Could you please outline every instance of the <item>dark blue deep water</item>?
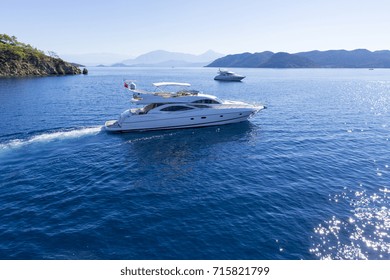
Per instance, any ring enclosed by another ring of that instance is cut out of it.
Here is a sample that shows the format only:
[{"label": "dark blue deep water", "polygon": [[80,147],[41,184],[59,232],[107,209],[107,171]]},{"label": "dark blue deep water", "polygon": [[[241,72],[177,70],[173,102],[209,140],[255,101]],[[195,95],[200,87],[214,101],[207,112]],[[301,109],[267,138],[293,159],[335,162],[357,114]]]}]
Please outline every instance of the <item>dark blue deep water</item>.
[{"label": "dark blue deep water", "polygon": [[[242,83],[223,83],[212,80],[218,69],[202,68],[90,68],[88,76],[0,79],[0,259],[390,259],[390,70],[344,69],[267,70],[263,69],[235,69],[239,73],[247,76]],[[195,89],[227,99],[266,104],[268,108],[258,114],[249,122],[217,127],[128,134],[108,134],[101,128],[106,120],[113,119],[130,106],[130,97],[123,88],[123,78],[138,80],[138,88],[153,89],[150,83],[160,81],[190,82]]]}]

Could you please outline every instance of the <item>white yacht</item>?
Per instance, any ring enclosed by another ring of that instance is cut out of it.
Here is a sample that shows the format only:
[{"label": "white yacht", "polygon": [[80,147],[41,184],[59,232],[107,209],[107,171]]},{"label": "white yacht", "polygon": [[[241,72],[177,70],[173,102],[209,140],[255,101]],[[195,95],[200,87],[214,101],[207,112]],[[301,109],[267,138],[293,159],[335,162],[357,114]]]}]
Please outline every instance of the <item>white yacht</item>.
[{"label": "white yacht", "polygon": [[245,76],[239,75],[231,71],[225,70],[223,70],[219,69],[218,74],[218,75],[214,77],[214,80],[227,81],[240,81],[245,78]]},{"label": "white yacht", "polygon": [[129,89],[132,93],[132,103],[145,106],[141,108],[134,108],[124,111],[117,120],[110,120],[105,123],[105,130],[112,132],[123,132],[172,129],[200,127],[229,124],[245,121],[259,111],[265,108],[263,105],[253,105],[241,102],[233,101],[223,101],[214,96],[201,93],[198,91],[186,89],[171,92],[162,89],[166,87],[190,87],[189,83],[162,82],[153,84],[156,88],[154,92],[149,92],[136,89],[135,83],[131,81],[125,81],[125,87]]}]

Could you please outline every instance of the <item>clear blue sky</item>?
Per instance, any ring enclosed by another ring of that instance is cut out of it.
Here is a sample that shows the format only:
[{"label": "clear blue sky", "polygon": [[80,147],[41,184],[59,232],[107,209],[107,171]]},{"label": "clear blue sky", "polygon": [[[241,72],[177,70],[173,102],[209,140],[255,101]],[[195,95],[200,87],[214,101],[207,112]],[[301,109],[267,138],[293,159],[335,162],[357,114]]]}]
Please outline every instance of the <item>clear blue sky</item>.
[{"label": "clear blue sky", "polygon": [[296,52],[309,50],[346,49],[366,48],[370,50],[390,49],[390,0],[326,0],[322,1],[312,0],[197,0],[125,1],[117,0],[93,1],[13,0],[0,3],[0,32],[16,36],[21,41],[43,50],[50,50],[62,54],[101,53],[118,53],[133,56],[159,49],[188,53],[199,54],[211,49],[224,54],[247,52],[276,51]]}]

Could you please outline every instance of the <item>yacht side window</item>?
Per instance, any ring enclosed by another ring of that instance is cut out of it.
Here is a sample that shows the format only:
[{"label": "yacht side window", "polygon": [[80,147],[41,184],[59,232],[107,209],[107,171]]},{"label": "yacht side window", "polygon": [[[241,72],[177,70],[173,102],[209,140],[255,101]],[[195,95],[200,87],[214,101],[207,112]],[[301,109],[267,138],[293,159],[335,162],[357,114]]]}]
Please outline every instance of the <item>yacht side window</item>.
[{"label": "yacht side window", "polygon": [[217,101],[212,99],[202,99],[194,101],[191,103],[195,103],[210,104],[221,104]]},{"label": "yacht side window", "polygon": [[160,103],[152,103],[144,107],[141,111],[141,113],[145,114],[149,112],[151,110],[159,106],[164,105]]},{"label": "yacht side window", "polygon": [[185,106],[171,106],[163,108],[159,111],[182,111],[194,109],[194,108],[189,107]]},{"label": "yacht side window", "polygon": [[194,107],[201,108],[210,108],[210,106],[201,104],[199,105],[193,105]]}]

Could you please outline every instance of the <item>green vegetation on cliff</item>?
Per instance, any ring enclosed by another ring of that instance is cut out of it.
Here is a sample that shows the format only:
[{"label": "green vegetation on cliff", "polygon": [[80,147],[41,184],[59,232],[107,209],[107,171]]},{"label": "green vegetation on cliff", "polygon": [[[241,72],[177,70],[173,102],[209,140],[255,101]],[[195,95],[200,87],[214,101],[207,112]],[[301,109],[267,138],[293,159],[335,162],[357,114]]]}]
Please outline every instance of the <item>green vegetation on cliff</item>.
[{"label": "green vegetation on cliff", "polygon": [[0,77],[32,76],[62,75],[73,74],[79,74],[81,73],[80,69],[67,62],[64,61],[54,54],[56,53],[51,52],[52,56],[45,55],[43,51],[38,50],[30,45],[19,42],[15,36],[10,36],[6,34],[0,34]]}]

